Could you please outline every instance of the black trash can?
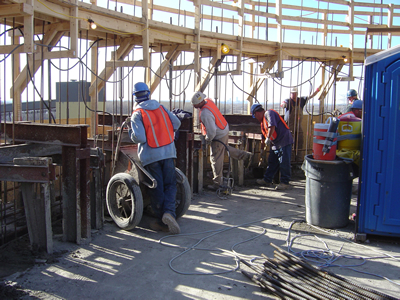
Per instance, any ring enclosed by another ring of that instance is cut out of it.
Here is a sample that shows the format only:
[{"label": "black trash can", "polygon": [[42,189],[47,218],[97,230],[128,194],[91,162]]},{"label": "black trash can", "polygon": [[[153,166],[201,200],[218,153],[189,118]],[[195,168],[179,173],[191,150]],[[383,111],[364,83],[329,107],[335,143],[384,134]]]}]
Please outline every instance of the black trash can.
[{"label": "black trash can", "polygon": [[347,226],[349,221],[350,205],[352,194],[352,183],[353,179],[352,160],[338,158],[330,161],[326,160],[315,160],[312,155],[306,155],[302,168],[305,172],[306,180],[305,200],[306,208],[306,223],[326,228],[339,228]]}]

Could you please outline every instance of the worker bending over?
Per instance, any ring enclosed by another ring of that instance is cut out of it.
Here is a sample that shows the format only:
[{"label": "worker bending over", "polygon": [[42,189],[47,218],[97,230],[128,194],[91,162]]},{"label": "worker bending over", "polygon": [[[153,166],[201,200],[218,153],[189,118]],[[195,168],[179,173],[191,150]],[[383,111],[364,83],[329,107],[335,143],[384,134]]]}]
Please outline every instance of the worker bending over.
[{"label": "worker bending over", "polygon": [[275,188],[277,190],[287,190],[292,188],[289,182],[291,178],[291,155],[293,140],[292,135],[288,126],[280,115],[275,110],[271,109],[265,111],[260,103],[252,104],[251,111],[252,116],[258,120],[261,124],[262,138],[261,148],[270,145],[270,150],[268,158],[268,166],[263,179],[257,179],[257,183],[264,186],[274,188],[273,179],[277,171],[280,170],[280,183]]},{"label": "worker bending over", "polygon": [[131,127],[129,130],[129,135],[133,142],[138,143],[138,156],[145,169],[157,180],[157,186],[153,189],[147,189],[151,200],[151,207],[158,220],[155,222],[150,223],[150,228],[159,231],[169,231],[173,234],[180,234],[180,228],[176,220],[175,206],[177,189],[177,184],[174,160],[176,157],[176,150],[174,142],[174,132],[177,131],[181,123],[178,118],[162,105],[154,100],[150,100],[150,91],[147,85],[143,82],[139,82],[134,85],[135,106],[131,118]]},{"label": "worker bending over", "polygon": [[230,154],[231,159],[244,160],[245,169],[249,167],[252,161],[253,154],[252,153],[235,148],[228,145],[229,131],[229,125],[217,107],[211,99],[206,97],[205,93],[199,92],[195,92],[191,101],[194,107],[195,108],[200,109],[199,119],[201,123],[201,130],[205,138],[206,143],[211,145],[210,161],[213,173],[213,180],[214,184],[212,186],[208,186],[209,189],[217,190],[222,185],[223,175],[223,167],[225,151],[225,146],[215,140],[218,140],[227,146]]}]

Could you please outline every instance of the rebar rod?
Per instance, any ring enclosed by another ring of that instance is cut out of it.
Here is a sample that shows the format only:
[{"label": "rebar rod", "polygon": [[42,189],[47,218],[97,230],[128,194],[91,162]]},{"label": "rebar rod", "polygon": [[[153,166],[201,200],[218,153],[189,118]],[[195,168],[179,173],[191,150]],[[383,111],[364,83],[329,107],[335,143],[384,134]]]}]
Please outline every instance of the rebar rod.
[{"label": "rebar rod", "polygon": [[296,264],[292,261],[288,260],[284,260],[285,256],[281,257],[279,253],[275,253],[276,257],[281,258],[280,263],[286,267],[292,266],[295,276],[300,276],[305,279],[307,279],[313,283],[317,287],[322,291],[329,293],[332,297],[336,298],[339,296],[348,299],[366,299],[358,295],[351,291],[348,291],[341,286],[335,283],[331,282],[327,280],[322,276],[313,274],[304,269],[300,264]]},{"label": "rebar rod", "polygon": [[374,299],[391,299],[395,300],[396,298],[390,296],[385,294],[359,285],[342,277],[328,271],[322,271],[304,262],[295,256],[281,249],[272,243],[271,244],[279,253],[283,255],[315,274],[323,277],[352,291],[360,294],[364,296],[369,298],[374,297]]},{"label": "rebar rod", "polygon": [[[266,278],[259,277],[258,279],[261,283],[262,282],[267,278],[267,282],[269,282],[282,289],[284,289],[281,291],[286,291],[292,294],[288,296],[297,296],[294,298],[299,299],[308,299],[312,300],[316,299],[316,298],[309,295],[309,294],[305,293],[297,287],[292,285],[289,283],[285,281],[281,281],[268,274],[264,272],[263,271],[261,275]],[[242,262],[249,267],[256,271],[257,271],[257,267],[253,265],[248,263],[241,259],[240,261]]]},{"label": "rebar rod", "polygon": [[267,260],[264,264],[264,266],[274,269],[277,274],[284,280],[288,282],[293,281],[298,285],[299,285],[299,288],[315,297],[319,299],[323,299],[336,300],[336,297],[330,296],[332,295],[327,295],[326,291],[322,291],[310,284],[310,283],[298,278],[295,273],[292,272],[280,266],[271,261],[273,260],[268,258],[268,262]]},{"label": "rebar rod", "polygon": [[261,282],[258,280],[258,276],[247,272],[243,270],[241,272],[247,277],[260,286],[267,291],[285,300],[289,300],[294,299],[286,295],[286,293],[281,292],[279,287],[277,287],[273,284],[268,282]]}]

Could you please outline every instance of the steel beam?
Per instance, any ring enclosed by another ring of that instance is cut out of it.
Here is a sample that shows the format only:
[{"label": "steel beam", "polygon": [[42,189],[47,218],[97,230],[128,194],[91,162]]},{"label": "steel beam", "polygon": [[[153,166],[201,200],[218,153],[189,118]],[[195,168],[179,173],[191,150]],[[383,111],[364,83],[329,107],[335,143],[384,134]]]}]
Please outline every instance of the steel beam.
[{"label": "steel beam", "polygon": [[8,122],[6,123],[1,123],[0,128],[1,132],[5,132],[8,137],[13,139],[17,142],[24,142],[47,143],[79,147],[87,147],[87,129],[88,125],[85,124],[81,125],[61,125],[37,123],[30,123],[24,122],[14,123]]},{"label": "steel beam", "polygon": [[39,183],[47,183],[51,181],[55,180],[55,170],[54,165],[38,166],[32,166],[12,165],[0,164],[0,181],[20,182]]}]

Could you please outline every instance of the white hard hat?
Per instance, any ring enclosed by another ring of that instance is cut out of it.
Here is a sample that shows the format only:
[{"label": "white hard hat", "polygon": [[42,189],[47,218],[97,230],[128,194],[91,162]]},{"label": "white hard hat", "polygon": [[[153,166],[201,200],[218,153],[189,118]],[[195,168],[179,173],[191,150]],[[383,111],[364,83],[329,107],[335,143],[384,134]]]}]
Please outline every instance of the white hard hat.
[{"label": "white hard hat", "polygon": [[297,93],[298,91],[297,87],[293,87],[291,90],[291,93]]},{"label": "white hard hat", "polygon": [[193,105],[196,105],[202,102],[206,97],[207,96],[203,93],[199,91],[197,91],[197,93],[196,91],[192,97],[191,101]]}]

